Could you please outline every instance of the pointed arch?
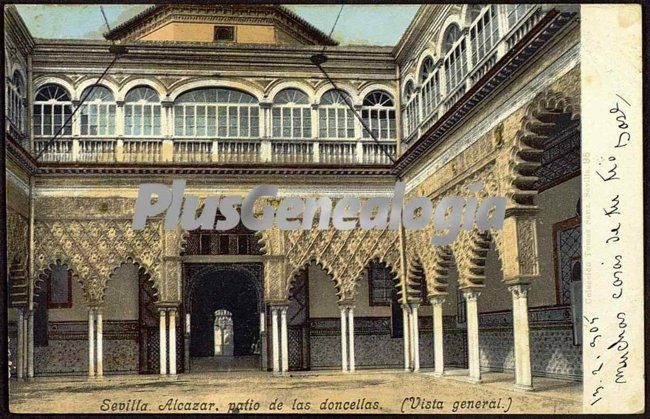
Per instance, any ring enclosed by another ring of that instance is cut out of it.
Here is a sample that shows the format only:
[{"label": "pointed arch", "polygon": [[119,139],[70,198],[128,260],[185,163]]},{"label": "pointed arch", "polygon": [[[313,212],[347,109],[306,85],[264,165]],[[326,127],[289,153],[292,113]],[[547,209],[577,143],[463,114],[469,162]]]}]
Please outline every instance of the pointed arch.
[{"label": "pointed arch", "polygon": [[579,99],[575,100],[565,93],[549,90],[541,93],[527,106],[519,129],[515,135],[514,143],[507,149],[508,159],[507,175],[504,179],[506,183],[502,187],[514,206],[535,206],[535,197],[538,191],[535,185],[539,178],[535,175],[541,164],[542,153],[549,138],[563,125],[580,119],[580,110]]},{"label": "pointed arch", "polygon": [[103,284],[102,295],[102,300],[104,300],[106,295],[106,291],[110,284],[116,271],[123,267],[128,265],[132,265],[138,268],[138,275],[146,275],[147,277],[146,281],[151,283],[154,290],[154,296],[160,299],[160,291],[159,291],[161,284],[155,280],[155,276],[146,264],[142,262],[139,258],[131,256],[127,256],[124,260],[117,265],[111,270],[107,281]]}]

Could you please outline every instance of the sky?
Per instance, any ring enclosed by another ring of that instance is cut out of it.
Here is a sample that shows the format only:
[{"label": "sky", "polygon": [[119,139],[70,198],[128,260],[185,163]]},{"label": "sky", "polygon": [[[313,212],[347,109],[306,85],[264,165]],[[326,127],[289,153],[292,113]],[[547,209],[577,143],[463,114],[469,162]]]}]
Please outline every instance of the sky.
[{"label": "sky", "polygon": [[[342,45],[378,45],[391,46],[396,44],[416,13],[419,5],[345,5],[332,36],[336,40]],[[58,38],[101,39],[106,29],[99,5],[16,5],[19,12],[33,36],[40,38]],[[341,5],[287,5],[288,8],[325,33],[329,35]],[[103,6],[110,26],[114,27],[149,7],[151,5],[122,5],[111,4]]]}]

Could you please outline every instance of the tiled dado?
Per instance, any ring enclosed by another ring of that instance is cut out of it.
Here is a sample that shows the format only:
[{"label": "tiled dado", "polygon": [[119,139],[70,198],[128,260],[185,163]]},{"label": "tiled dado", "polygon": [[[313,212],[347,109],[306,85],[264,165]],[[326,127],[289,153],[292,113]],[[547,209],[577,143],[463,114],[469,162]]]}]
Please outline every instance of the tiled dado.
[{"label": "tiled dado", "polygon": [[[35,375],[76,374],[85,374],[88,369],[88,335],[87,322],[69,321],[71,322],[48,322],[48,339],[47,346],[35,346],[34,351],[34,367]],[[138,372],[139,349],[138,344],[138,321],[113,321],[109,320],[103,322],[103,355],[105,373],[117,372],[122,373]]]}]

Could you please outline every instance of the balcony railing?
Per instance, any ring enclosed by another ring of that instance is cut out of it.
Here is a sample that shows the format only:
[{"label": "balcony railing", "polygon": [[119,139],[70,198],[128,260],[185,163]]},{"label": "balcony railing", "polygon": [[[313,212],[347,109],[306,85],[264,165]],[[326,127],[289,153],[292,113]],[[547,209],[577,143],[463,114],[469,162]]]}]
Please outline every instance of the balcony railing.
[{"label": "balcony railing", "polygon": [[[478,54],[471,50],[475,47],[470,41],[469,37],[464,40],[470,46],[465,53],[472,55],[465,62],[473,64],[464,74],[461,80],[450,89],[441,89],[440,96],[437,101],[438,105],[427,114],[423,113],[414,130],[408,131],[402,144],[401,153],[405,152],[411,144],[419,138],[450,109],[480,80],[495,66],[497,62],[523,38],[540,20],[542,16],[540,5],[522,4],[508,10],[503,9],[495,15],[498,20],[498,38],[494,41],[490,41],[491,48]],[[485,15],[492,12],[489,6],[480,14],[470,26],[469,33],[478,33],[482,30],[476,25],[485,25]],[[447,86],[441,81],[440,86]],[[440,73],[445,73],[442,68]]]},{"label": "balcony railing", "polygon": [[[396,143],[392,141],[376,143],[371,140],[349,140],[345,141],[325,139],[292,140],[288,139],[185,139],[141,138],[59,138],[50,144],[39,159],[44,162],[132,163],[213,163],[242,164],[269,163],[276,164],[385,165],[390,164],[391,160],[386,153],[396,158]],[[35,155],[42,151],[49,139],[35,139]]]}]

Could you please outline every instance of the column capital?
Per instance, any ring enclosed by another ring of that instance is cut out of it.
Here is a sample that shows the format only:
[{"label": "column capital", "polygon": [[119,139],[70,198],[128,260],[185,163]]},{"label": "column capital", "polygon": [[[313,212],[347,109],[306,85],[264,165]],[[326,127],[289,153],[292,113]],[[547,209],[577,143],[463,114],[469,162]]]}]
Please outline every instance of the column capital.
[{"label": "column capital", "polygon": [[272,107],[273,103],[271,102],[260,102],[259,105],[261,109],[270,109]]},{"label": "column capital", "polygon": [[527,298],[527,293],[529,289],[529,285],[527,284],[515,284],[517,285],[512,285],[508,287],[508,289],[512,294],[515,299],[523,298]]},{"label": "column capital", "polygon": [[320,105],[320,103],[312,103],[311,105],[311,109],[314,110],[318,110],[318,109]]},{"label": "column capital", "polygon": [[440,295],[435,295],[433,296],[429,296],[429,300],[433,306],[444,304],[443,303],[446,301],[446,296]]},{"label": "column capital", "polygon": [[476,288],[466,288],[461,290],[463,293],[464,298],[468,301],[477,301],[477,300],[481,293],[480,289]]},{"label": "column capital", "polygon": [[338,306],[341,308],[354,308],[355,304],[356,303],[352,300],[351,300],[345,299],[347,300],[342,300],[338,302]]},{"label": "column capital", "polygon": [[163,108],[171,108],[173,106],[174,102],[169,100],[163,100],[165,101],[161,101],[160,103]]},{"label": "column capital", "polygon": [[117,107],[123,107],[125,103],[125,101],[123,100],[119,100],[115,102]]}]

